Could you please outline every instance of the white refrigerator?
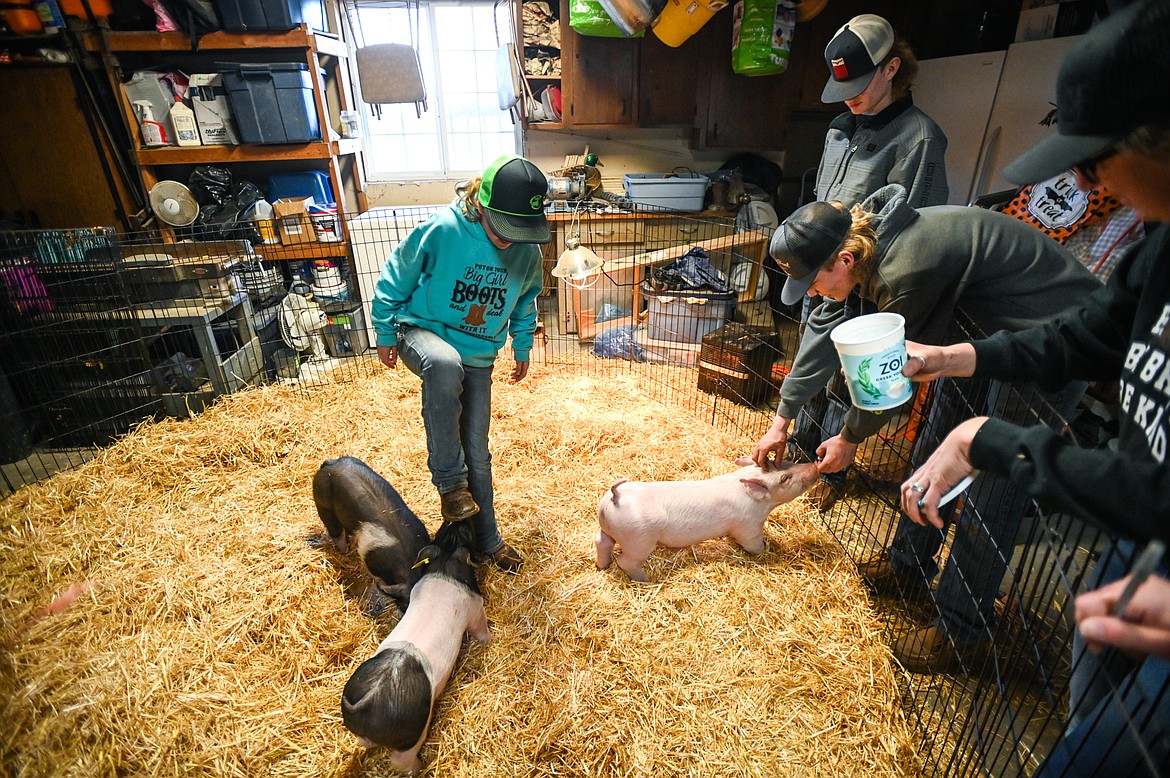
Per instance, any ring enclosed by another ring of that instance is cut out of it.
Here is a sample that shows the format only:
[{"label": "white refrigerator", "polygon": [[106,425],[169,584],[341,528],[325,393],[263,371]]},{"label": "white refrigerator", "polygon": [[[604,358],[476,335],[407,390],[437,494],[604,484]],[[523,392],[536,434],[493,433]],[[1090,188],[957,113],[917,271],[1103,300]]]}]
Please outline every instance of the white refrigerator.
[{"label": "white refrigerator", "polygon": [[1083,35],[1017,43],[1002,51],[923,60],[912,90],[915,104],[933,118],[947,136],[946,165],[951,204],[965,205],[982,195],[1016,188],[1003,175],[1003,168],[1054,130],[1056,74],[1065,55]]}]

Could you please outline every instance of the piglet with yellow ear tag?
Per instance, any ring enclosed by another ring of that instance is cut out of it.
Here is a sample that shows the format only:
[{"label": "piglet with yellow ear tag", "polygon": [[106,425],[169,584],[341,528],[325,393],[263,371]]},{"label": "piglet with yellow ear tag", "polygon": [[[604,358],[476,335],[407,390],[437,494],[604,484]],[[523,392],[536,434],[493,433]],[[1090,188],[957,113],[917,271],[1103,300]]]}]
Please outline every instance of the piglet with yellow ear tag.
[{"label": "piglet with yellow ear tag", "polygon": [[411,592],[409,608],[375,653],[356,670],[344,688],[341,704],[344,725],[366,746],[391,748],[390,761],[396,768],[410,775],[419,775],[423,766],[417,755],[426,740],[434,703],[442,693],[457,661],[465,631],[484,644],[491,641],[483,599],[470,558],[473,539],[467,522],[442,524],[433,542],[418,553],[418,569],[423,573]]},{"label": "piglet with yellow ear tag", "polygon": [[420,550],[430,542],[429,532],[390,483],[359,459],[347,455],[323,463],[313,478],[313,495],[318,514],[338,551],[345,555],[354,546],[381,593],[393,597],[401,611],[406,610],[412,588],[422,574],[415,564]]}]

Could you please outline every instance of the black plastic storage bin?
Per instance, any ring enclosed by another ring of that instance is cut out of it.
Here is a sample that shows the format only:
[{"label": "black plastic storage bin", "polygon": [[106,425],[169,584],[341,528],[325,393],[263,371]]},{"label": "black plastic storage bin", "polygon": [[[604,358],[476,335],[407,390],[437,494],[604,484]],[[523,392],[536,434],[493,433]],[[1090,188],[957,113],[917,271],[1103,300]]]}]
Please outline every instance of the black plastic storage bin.
[{"label": "black plastic storage bin", "polygon": [[289,31],[303,23],[313,30],[325,31],[324,0],[217,0],[216,6],[225,29],[234,32]]},{"label": "black plastic storage bin", "polygon": [[217,63],[229,95],[229,102],[235,118],[241,141],[246,144],[272,144],[308,142],[321,140],[320,128],[313,96],[312,76],[307,65],[298,63],[269,63],[265,64]]}]

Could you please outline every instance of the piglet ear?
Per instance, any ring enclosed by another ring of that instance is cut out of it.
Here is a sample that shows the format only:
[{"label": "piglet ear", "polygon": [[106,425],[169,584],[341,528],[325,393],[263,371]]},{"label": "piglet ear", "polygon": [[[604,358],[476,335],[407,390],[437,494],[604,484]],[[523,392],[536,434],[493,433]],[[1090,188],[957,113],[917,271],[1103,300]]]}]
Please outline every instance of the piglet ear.
[{"label": "piglet ear", "polygon": [[747,466],[755,464],[754,463],[750,456],[745,455],[735,460],[734,464],[740,467]]},{"label": "piglet ear", "polygon": [[432,544],[426,546],[419,551],[414,567],[422,567],[437,559],[441,553],[441,549],[437,546]]},{"label": "piglet ear", "polygon": [[463,546],[459,546],[454,552],[452,556],[461,563],[470,565],[471,561],[469,549]]},{"label": "piglet ear", "polygon": [[768,487],[762,479],[754,477],[749,478],[741,478],[740,480],[748,494],[753,499],[759,501],[767,499],[769,495]]}]

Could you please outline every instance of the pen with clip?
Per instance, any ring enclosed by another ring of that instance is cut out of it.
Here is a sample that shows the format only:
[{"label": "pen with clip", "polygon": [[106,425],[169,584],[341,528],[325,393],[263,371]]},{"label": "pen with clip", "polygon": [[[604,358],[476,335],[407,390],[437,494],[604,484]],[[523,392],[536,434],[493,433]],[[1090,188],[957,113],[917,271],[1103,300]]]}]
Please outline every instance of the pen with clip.
[{"label": "pen with clip", "polygon": [[1154,539],[1149,542],[1132,567],[1129,581],[1123,590],[1119,598],[1110,610],[1110,615],[1122,619],[1129,604],[1138,589],[1153,572],[1161,560],[1165,550],[1165,543],[1158,539]]}]

